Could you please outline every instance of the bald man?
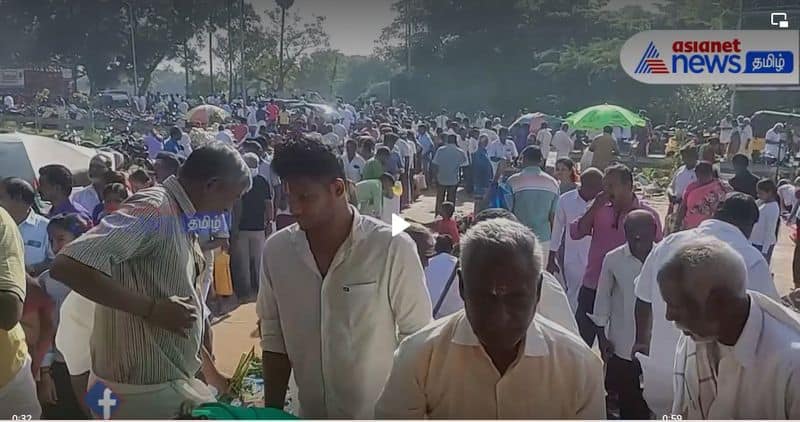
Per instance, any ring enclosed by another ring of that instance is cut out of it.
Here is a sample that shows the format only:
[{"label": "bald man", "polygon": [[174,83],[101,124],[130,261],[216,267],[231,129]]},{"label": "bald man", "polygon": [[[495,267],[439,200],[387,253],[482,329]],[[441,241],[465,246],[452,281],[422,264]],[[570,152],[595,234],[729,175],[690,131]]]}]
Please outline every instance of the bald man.
[{"label": "bald man", "polygon": [[616,393],[619,399],[620,419],[650,419],[650,411],[643,398],[640,383],[640,368],[630,357],[635,338],[635,279],[641,271],[643,264],[653,247],[658,229],[655,218],[652,213],[644,210],[634,210],[627,215],[624,221],[626,243],[608,253],[603,260],[593,312],[589,316],[596,325],[600,348],[607,365],[605,384],[608,391]]},{"label": "bald man", "polygon": [[743,258],[726,243],[710,237],[696,238],[679,249],[658,272],[658,286],[667,305],[666,318],[674,323],[683,333],[679,341],[674,366],[674,399],[672,414],[692,419],[800,419],[800,316],[762,293],[747,290],[747,269]]},{"label": "bald man", "polygon": [[659,417],[669,414],[673,401],[671,380],[676,346],[680,333],[665,317],[666,305],[657,287],[656,279],[658,271],[676,250],[686,243],[701,237],[713,237],[729,245],[743,258],[746,265],[746,287],[777,300],[778,294],[767,263],[762,254],[754,248],[748,239],[759,214],[755,200],[747,194],[735,192],[728,195],[713,218],[702,222],[698,227],[669,235],[655,246],[645,262],[636,283],[635,292],[638,299],[635,306],[636,322],[636,339],[632,353],[639,354],[644,380],[644,396],[651,410]]},{"label": "bald man", "polygon": [[553,223],[547,271],[560,277],[567,295],[572,312],[576,312],[578,295],[582,282],[588,260],[588,253],[591,242],[591,235],[578,240],[573,240],[567,231],[570,223],[577,220],[586,212],[588,205],[602,189],[602,172],[595,168],[588,168],[582,172],[579,188],[566,192],[560,196]]}]

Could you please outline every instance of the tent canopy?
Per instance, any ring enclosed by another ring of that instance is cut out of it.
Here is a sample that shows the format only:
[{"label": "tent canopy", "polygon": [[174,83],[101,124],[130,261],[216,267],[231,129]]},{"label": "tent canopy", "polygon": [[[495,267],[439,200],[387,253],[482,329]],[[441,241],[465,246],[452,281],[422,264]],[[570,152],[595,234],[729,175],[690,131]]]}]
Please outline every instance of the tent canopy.
[{"label": "tent canopy", "polygon": [[96,150],[42,136],[19,133],[0,134],[0,178],[13,177],[19,177],[33,184],[38,177],[38,169],[46,165],[53,164],[61,164],[68,168],[73,174],[74,178],[73,182],[76,186],[88,184],[88,169],[91,158],[97,154]]}]

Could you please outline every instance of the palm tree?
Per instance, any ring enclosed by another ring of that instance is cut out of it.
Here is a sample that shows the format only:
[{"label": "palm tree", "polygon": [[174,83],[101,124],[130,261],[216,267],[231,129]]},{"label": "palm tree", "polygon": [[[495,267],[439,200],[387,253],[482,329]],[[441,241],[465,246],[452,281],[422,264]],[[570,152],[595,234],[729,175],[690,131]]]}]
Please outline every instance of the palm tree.
[{"label": "palm tree", "polygon": [[284,86],[284,62],[283,64],[284,56],[284,42],[285,22],[286,10],[292,7],[294,0],[276,0],[277,5],[281,8],[281,27],[280,32],[279,55],[279,60],[278,91],[282,93]]}]

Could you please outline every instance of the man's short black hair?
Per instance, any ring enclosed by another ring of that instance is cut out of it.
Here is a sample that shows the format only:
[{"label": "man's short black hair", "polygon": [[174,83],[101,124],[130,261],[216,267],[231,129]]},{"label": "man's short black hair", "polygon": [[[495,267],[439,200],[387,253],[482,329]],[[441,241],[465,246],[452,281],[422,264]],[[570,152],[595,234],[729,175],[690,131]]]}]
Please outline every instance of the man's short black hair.
[{"label": "man's short black hair", "polygon": [[394,184],[396,181],[395,177],[390,173],[386,172],[381,175],[379,179],[383,182],[388,182],[392,184]]},{"label": "man's short black hair", "polygon": [[440,234],[436,237],[434,249],[436,253],[452,253],[454,246],[454,241],[450,235],[446,234]]},{"label": "man's short black hair", "polygon": [[542,151],[539,147],[533,146],[528,146],[522,150],[522,154],[523,162],[528,163],[541,164],[543,157]]},{"label": "man's short black hair", "polygon": [[748,157],[745,155],[740,153],[733,156],[732,160],[732,164],[735,166],[745,168],[749,166],[750,161]]},{"label": "man's short black hair", "polygon": [[609,134],[613,133],[613,128],[610,126],[604,126],[603,128],[603,132],[607,134]]},{"label": "man's short black hair", "polygon": [[286,179],[294,177],[304,177],[329,181],[339,178],[345,180],[344,170],[338,156],[323,144],[313,140],[300,139],[290,141],[277,146],[272,163],[272,168],[281,179]]},{"label": "man's short black hair", "polygon": [[145,170],[140,168],[130,173],[128,177],[129,181],[140,183],[149,183],[151,180],[151,175]]},{"label": "man's short black hair", "polygon": [[68,194],[71,192],[73,184],[73,176],[70,170],[65,166],[57,164],[45,165],[39,169],[39,177],[47,180],[51,184],[60,188],[64,192]]},{"label": "man's short black hair", "polygon": [[393,132],[389,132],[384,135],[384,143],[388,144],[389,143],[395,143],[398,141],[399,137]]},{"label": "man's short black hair", "polygon": [[629,184],[631,186],[633,186],[633,177],[632,172],[628,166],[621,164],[614,164],[606,168],[604,172],[605,175],[616,175],[621,182]]},{"label": "man's short black hair", "polygon": [[231,181],[236,181],[240,180],[243,182],[251,177],[249,168],[244,161],[238,151],[220,142],[215,142],[194,150],[179,170],[178,176],[182,179],[202,182],[210,180],[214,178]]},{"label": "man's short black hair", "polygon": [[445,217],[450,218],[454,215],[455,211],[455,205],[451,202],[443,202],[440,206],[440,211],[443,215]]},{"label": "man's short black hair", "polygon": [[8,196],[13,200],[22,202],[29,206],[33,206],[35,202],[35,191],[31,184],[23,179],[15,177],[9,177],[0,181],[0,183]]},{"label": "man's short black hair", "polygon": [[161,160],[168,165],[170,169],[172,174],[177,174],[178,171],[181,165],[181,161],[178,155],[172,152],[162,151],[157,154],[156,160]]},{"label": "man's short black hair", "polygon": [[759,220],[759,211],[758,206],[754,198],[747,194],[739,192],[731,192],[726,196],[724,201],[720,205],[714,216],[715,219],[730,223],[738,227],[745,226],[752,226]]},{"label": "man's short black hair", "polygon": [[502,208],[490,208],[481,211],[474,216],[472,223],[476,224],[480,222],[497,218],[504,218],[508,219],[512,221],[518,221],[517,217],[510,211],[506,209]]}]

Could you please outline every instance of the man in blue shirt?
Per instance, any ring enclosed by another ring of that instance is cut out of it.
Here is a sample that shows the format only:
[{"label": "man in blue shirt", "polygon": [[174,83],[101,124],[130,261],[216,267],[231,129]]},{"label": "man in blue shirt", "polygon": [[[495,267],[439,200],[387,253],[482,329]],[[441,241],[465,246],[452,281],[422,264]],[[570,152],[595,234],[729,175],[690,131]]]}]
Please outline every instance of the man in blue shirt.
[{"label": "man in blue shirt", "polygon": [[541,169],[543,157],[542,152],[538,147],[530,146],[524,149],[521,155],[523,162],[523,170],[509,177],[507,184],[511,191],[511,210],[523,224],[532,229],[541,243],[543,251],[549,251],[549,244],[552,228],[552,224],[557,208],[560,191],[558,181]]},{"label": "man in blue shirt", "polygon": [[459,169],[468,163],[467,153],[457,146],[457,136],[449,133],[446,137],[446,144],[440,147],[435,153],[431,165],[431,172],[436,175],[437,189],[437,195],[435,207],[435,213],[438,214],[440,206],[444,201],[456,203],[456,195],[459,178]]},{"label": "man in blue shirt", "polygon": [[183,134],[181,130],[177,127],[172,127],[170,130],[170,137],[164,142],[163,147],[163,151],[168,152],[175,154],[179,154],[184,148],[179,144]]},{"label": "man in blue shirt", "polygon": [[39,169],[39,185],[38,190],[43,200],[50,202],[52,206],[47,217],[52,217],[59,214],[78,213],[87,220],[91,221],[91,213],[78,203],[73,201],[70,197],[72,191],[73,179],[71,171],[63,165],[53,164],[44,166]]},{"label": "man in blue shirt", "polygon": [[396,145],[399,138],[395,133],[386,133],[384,136],[383,146],[386,146],[390,151],[390,155],[386,171],[388,172],[397,179],[404,171],[404,160]]}]

